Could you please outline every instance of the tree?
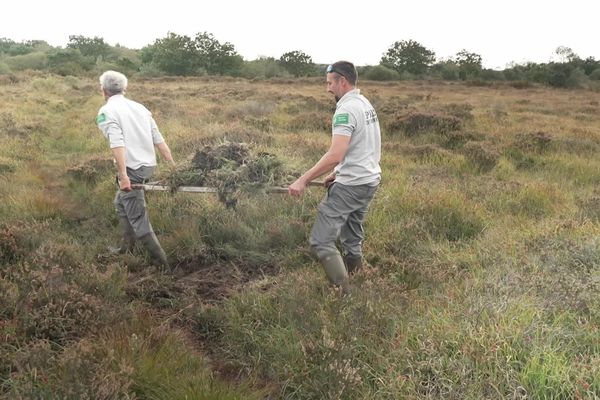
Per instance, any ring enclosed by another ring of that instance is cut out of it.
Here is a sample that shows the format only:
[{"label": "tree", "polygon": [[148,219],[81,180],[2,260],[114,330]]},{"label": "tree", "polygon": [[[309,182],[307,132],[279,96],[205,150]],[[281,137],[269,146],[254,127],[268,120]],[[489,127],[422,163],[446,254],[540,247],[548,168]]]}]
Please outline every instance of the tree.
[{"label": "tree", "polygon": [[427,69],[435,60],[435,53],[429,50],[414,40],[397,41],[390,47],[381,59],[380,64],[384,66],[395,70],[399,72],[408,72],[419,75],[425,73]]},{"label": "tree", "polygon": [[308,55],[301,51],[297,50],[293,51],[287,52],[282,55],[279,60],[279,64],[286,70],[293,75],[297,77],[302,76],[308,76],[313,72],[314,68],[314,64],[312,58]]},{"label": "tree", "polygon": [[69,35],[69,43],[67,44],[67,48],[72,49],[78,49],[83,57],[92,57],[96,60],[99,57],[106,59],[110,52],[110,45],[104,42],[103,38],[98,37],[90,38],[79,35]]},{"label": "tree", "polygon": [[479,76],[482,70],[482,58],[479,54],[473,53],[464,49],[459,51],[454,58],[455,63],[459,66],[459,77],[463,80],[470,78]]},{"label": "tree", "polygon": [[222,44],[209,33],[205,32],[203,33],[198,33],[195,38],[194,44],[200,67],[204,68],[207,73],[217,75],[238,75],[243,64],[243,58],[237,54],[233,45],[228,42]]},{"label": "tree", "polygon": [[152,63],[160,70],[173,75],[191,75],[197,72],[198,66],[198,60],[195,42],[188,36],[182,36],[169,32],[165,38],[157,39],[153,45],[146,47],[142,50],[142,61],[145,63]]},{"label": "tree", "polygon": [[587,75],[591,75],[593,71],[599,70],[597,69],[600,68],[600,61],[596,61],[594,57],[590,56],[581,62],[581,67]]},{"label": "tree", "polygon": [[570,47],[563,46],[559,46],[555,51],[555,53],[559,58],[559,62],[563,63],[567,62],[571,62],[576,60],[579,59],[579,58]]},{"label": "tree", "polygon": [[459,80],[459,67],[455,61],[451,59],[445,60],[440,60],[430,67],[430,74],[437,77],[438,76],[445,80]]},{"label": "tree", "polygon": [[202,73],[238,75],[243,64],[243,58],[237,54],[233,45],[229,43],[220,44],[211,34],[205,32],[196,34],[194,39],[187,36],[181,36],[170,32],[167,37],[162,39],[157,39],[153,45],[143,48],[141,56],[143,64],[152,64],[161,71],[174,75],[193,75]]}]

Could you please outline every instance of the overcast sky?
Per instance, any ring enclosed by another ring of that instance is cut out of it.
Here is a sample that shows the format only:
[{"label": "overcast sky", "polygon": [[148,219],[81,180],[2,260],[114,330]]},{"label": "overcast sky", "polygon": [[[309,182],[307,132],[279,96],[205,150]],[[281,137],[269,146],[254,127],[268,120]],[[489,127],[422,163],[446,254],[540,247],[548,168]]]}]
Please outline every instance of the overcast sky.
[{"label": "overcast sky", "polygon": [[554,52],[558,46],[567,46],[582,58],[593,57],[600,60],[600,48],[597,0],[502,0],[493,2],[484,0],[333,0],[329,1],[301,0],[293,2],[282,0],[162,0],[107,0],[92,2],[85,0],[3,0],[0,9],[0,36],[18,41],[40,39],[54,46],[66,47],[69,35],[98,36],[111,45],[119,44],[131,48],[140,48],[166,36],[168,32],[192,36],[199,32],[211,32],[220,43],[230,42],[244,59],[251,60],[264,56],[279,58],[285,52],[299,50],[309,55],[317,63],[330,63],[344,58],[358,65],[376,65],[387,50],[397,41],[413,39],[434,52],[438,59],[451,57],[462,49],[482,55],[484,67],[502,69],[509,63],[546,62],[556,59]]}]

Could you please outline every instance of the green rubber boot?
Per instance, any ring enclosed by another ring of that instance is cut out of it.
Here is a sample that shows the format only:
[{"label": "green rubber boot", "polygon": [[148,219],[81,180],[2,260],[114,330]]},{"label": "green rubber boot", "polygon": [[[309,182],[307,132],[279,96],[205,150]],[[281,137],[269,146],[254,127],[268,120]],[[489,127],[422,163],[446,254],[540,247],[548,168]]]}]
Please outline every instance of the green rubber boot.
[{"label": "green rubber boot", "polygon": [[326,274],[330,282],[334,285],[340,287],[343,295],[349,295],[351,292],[351,287],[350,287],[348,274],[342,258],[340,254],[332,254],[319,259],[323,266]]},{"label": "green rubber boot", "polygon": [[123,254],[132,250],[135,243],[135,233],[131,225],[126,217],[120,215],[119,219],[119,223],[122,234],[121,239],[119,246],[110,246],[109,249],[110,253],[115,254]]},{"label": "green rubber boot", "polygon": [[362,269],[363,263],[362,256],[360,255],[351,255],[349,254],[343,257],[345,265],[349,275],[352,275],[356,273]]},{"label": "green rubber boot", "polygon": [[157,262],[162,272],[171,272],[170,266],[168,262],[166,254],[162,248],[154,232],[150,232],[139,239],[145,246],[154,260],[156,262]]}]

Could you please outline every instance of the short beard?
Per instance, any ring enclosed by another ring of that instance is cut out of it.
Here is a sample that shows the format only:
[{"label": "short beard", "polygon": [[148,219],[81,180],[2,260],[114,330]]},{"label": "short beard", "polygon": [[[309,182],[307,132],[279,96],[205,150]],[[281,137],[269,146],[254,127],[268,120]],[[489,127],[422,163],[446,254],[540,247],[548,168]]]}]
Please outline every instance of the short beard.
[{"label": "short beard", "polygon": [[334,95],[336,103],[339,102],[340,98],[341,97],[335,96]]}]

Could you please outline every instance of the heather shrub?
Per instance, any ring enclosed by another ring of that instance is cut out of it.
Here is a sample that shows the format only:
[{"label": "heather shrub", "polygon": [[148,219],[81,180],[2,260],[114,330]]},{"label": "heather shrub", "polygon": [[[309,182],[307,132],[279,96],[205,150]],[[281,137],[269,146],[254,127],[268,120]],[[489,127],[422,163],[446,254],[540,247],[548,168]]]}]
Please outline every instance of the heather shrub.
[{"label": "heather shrub", "polygon": [[390,132],[403,132],[408,136],[415,136],[423,134],[427,132],[431,132],[439,134],[444,134],[462,129],[462,122],[458,117],[439,114],[415,112],[411,112],[407,114],[395,114],[387,123],[386,130]]},{"label": "heather shrub", "polygon": [[444,148],[451,149],[455,149],[462,148],[466,143],[479,141],[484,139],[486,135],[481,133],[474,132],[456,131],[452,131],[454,132],[449,132],[444,136],[441,144]]},{"label": "heather shrub", "polygon": [[331,130],[331,114],[323,112],[305,112],[294,116],[287,122],[287,129],[295,132],[300,131],[323,132],[329,133]]},{"label": "heather shrub", "polygon": [[590,73],[589,78],[590,79],[596,81],[600,80],[600,68],[596,68]]},{"label": "heather shrub", "polygon": [[462,147],[462,152],[469,161],[481,172],[487,172],[492,170],[495,166],[500,156],[499,152],[495,150],[492,144],[488,142],[468,142]]},{"label": "heather shrub", "polygon": [[473,116],[472,112],[474,107],[468,103],[450,103],[442,106],[441,108],[443,112],[451,116],[453,116],[463,121],[473,120]]},{"label": "heather shrub", "polygon": [[48,58],[46,54],[41,52],[36,52],[23,55],[19,55],[7,58],[4,61],[10,70],[14,71],[33,70],[42,70],[46,68],[48,62]]},{"label": "heather shrub", "polygon": [[513,141],[512,146],[526,153],[543,153],[547,151],[552,148],[553,139],[551,135],[545,132],[540,131],[532,133],[520,133],[516,135]]}]

